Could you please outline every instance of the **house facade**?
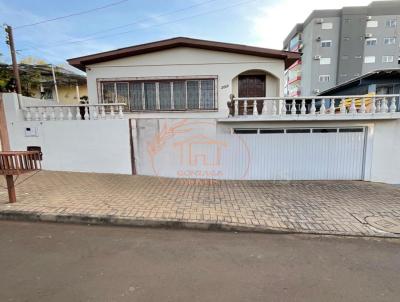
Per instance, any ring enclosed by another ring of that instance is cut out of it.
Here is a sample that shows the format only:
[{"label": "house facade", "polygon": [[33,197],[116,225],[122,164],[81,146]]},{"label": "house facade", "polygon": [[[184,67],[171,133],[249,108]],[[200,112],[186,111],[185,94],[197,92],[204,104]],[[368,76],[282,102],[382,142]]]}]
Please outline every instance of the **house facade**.
[{"label": "house facade", "polygon": [[233,44],[184,38],[175,38],[68,60],[70,64],[87,72],[89,104],[64,106],[48,104],[37,105],[28,99],[19,110],[13,101],[5,102],[8,115],[7,123],[12,149],[21,150],[34,146],[42,147],[44,169],[75,171],[119,173],[197,179],[284,180],[361,180],[400,183],[400,168],[398,136],[400,125],[399,94],[376,95],[372,97],[358,96],[319,96],[283,97],[284,70],[301,57],[297,53]]},{"label": "house facade", "polygon": [[70,64],[87,72],[89,103],[107,103],[118,102],[127,104],[125,110],[132,112],[134,118],[149,117],[193,117],[210,118],[225,117],[228,111],[227,102],[232,94],[236,96],[262,96],[281,96],[283,89],[283,77],[285,68],[299,58],[298,54],[282,51],[240,45],[184,38],[177,38],[168,40],[130,47],[124,49],[67,60]]}]

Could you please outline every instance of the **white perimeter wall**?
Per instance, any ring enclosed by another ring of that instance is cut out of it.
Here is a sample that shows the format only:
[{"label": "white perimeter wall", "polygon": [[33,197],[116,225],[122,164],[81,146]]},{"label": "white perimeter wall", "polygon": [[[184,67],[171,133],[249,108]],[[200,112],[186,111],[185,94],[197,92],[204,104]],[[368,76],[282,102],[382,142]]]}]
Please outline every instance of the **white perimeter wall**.
[{"label": "white perimeter wall", "polygon": [[[367,133],[365,149],[365,165],[364,180],[369,181],[400,184],[400,121],[394,120],[379,121],[319,122],[252,122],[232,123],[216,123],[215,119],[203,120],[204,124],[194,125],[199,120],[193,119],[186,119],[186,127],[181,127],[177,129],[191,129],[186,133],[178,133],[173,136],[165,136],[165,127],[171,129],[183,120],[180,119],[138,119],[133,128],[133,133],[135,137],[135,148],[138,174],[177,177],[177,168],[171,163],[179,161],[180,149],[173,145],[186,137],[201,135],[220,140],[230,134],[232,128],[250,128],[315,127],[348,127],[361,126],[367,128]],[[153,158],[157,159],[152,163],[149,147],[153,142],[158,140],[162,143],[158,145],[161,151],[157,153]],[[229,165],[239,170],[235,175],[240,178],[241,164],[232,158]],[[316,161],[317,155],[309,154],[309,165],[323,164]],[[348,162],[349,158],[358,155],[351,154],[342,162]],[[228,164],[223,158],[222,164]],[[362,151],[358,156],[363,156]],[[185,170],[190,169],[186,165]]]},{"label": "white perimeter wall", "polygon": [[[48,170],[108,173],[131,174],[131,165],[129,124],[127,119],[100,120],[29,121],[23,121],[21,110],[16,110],[17,106],[15,94],[4,94],[3,96],[7,117],[7,124],[9,135],[11,150],[16,151],[26,151],[27,146],[40,146],[43,153],[42,169]],[[26,136],[26,128],[30,128],[37,134],[34,136]]]}]

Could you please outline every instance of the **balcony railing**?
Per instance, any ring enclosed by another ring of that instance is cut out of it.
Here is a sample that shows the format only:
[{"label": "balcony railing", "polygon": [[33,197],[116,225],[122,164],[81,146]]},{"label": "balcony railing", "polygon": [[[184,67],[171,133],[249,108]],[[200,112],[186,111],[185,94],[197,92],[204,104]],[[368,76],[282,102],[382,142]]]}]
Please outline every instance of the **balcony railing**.
[{"label": "balcony railing", "polygon": [[25,120],[30,121],[34,120],[39,121],[52,120],[50,121],[63,120],[89,120],[108,119],[123,118],[124,114],[124,103],[104,103],[102,104],[90,104],[68,105],[58,105],[36,106],[27,106],[23,107]]},{"label": "balcony railing", "polygon": [[244,97],[240,98],[232,97],[229,104],[230,110],[230,117],[241,117],[243,118],[251,116],[260,118],[265,117],[272,118],[289,117],[320,117],[324,116],[328,117],[361,116],[368,118],[368,116],[387,116],[400,115],[399,94],[392,94],[390,95],[360,96],[312,96],[308,97],[304,96],[296,97]]}]

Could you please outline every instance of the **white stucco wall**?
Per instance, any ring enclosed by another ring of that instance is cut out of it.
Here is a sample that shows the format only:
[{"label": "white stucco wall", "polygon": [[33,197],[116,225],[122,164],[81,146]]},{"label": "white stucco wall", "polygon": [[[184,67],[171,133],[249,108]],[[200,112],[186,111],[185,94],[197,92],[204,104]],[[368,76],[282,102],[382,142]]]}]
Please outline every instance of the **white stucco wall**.
[{"label": "white stucco wall", "polygon": [[376,182],[383,182],[387,183],[400,184],[400,120],[394,120],[390,121],[385,121],[375,122],[371,135],[373,140],[371,162],[370,180]]},{"label": "white stucco wall", "polygon": [[[264,71],[268,73],[266,85],[267,96],[272,96],[283,95],[284,60],[269,58],[238,54],[182,47],[166,50],[90,65],[87,68],[88,91],[90,103],[98,103],[98,90],[97,81],[100,79],[129,78],[133,79],[136,77],[143,78],[182,77],[213,76],[217,76],[217,90],[218,112],[212,112],[190,113],[186,112],[174,113],[157,113],[155,117],[198,117],[202,118],[219,117],[227,116],[227,104],[230,94],[235,91],[232,87],[232,81],[239,74],[246,71],[255,69]],[[149,113],[140,113],[132,115],[135,117],[154,117]]]},{"label": "white stucco wall", "polygon": [[[131,174],[131,155],[128,119],[97,120],[24,121],[21,110],[18,110],[16,94],[3,94],[11,150],[16,151],[26,151],[28,146],[40,146],[43,153],[42,169],[49,170],[81,172],[113,173],[124,174]],[[26,133],[27,128],[31,128],[31,134]]]}]

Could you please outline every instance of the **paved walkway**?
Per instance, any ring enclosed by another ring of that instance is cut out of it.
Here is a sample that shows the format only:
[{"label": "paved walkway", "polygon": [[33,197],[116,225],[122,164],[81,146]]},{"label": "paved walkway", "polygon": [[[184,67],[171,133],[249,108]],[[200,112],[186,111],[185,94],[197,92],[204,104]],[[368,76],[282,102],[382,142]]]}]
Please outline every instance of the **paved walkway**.
[{"label": "paved walkway", "polygon": [[[195,181],[139,176],[43,171],[17,186],[17,203],[8,205],[6,189],[0,188],[0,217],[12,217],[20,215],[30,215],[31,219],[69,221],[74,217],[93,222],[111,222],[131,224],[156,225],[161,223],[197,227],[221,227],[227,229],[251,229],[261,231],[273,230],[312,233],[383,236],[392,235],[381,231],[367,224],[365,218],[373,216],[390,218],[400,223],[400,189],[389,185],[347,181],[307,181],[285,182],[251,181]],[[17,182],[23,181],[26,176],[22,175]]]}]

